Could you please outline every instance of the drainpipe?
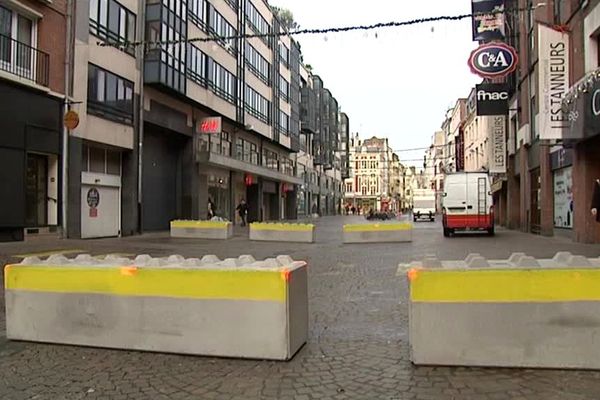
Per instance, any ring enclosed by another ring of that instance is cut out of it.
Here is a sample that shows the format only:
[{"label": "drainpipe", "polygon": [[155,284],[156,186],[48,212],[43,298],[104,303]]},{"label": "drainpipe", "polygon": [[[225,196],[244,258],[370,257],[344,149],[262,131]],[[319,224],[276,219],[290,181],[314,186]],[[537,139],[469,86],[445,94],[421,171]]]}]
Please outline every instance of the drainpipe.
[{"label": "drainpipe", "polygon": [[[71,65],[72,51],[74,47],[72,29],[72,20],[73,0],[67,0],[66,25],[66,41],[65,64],[65,96],[64,105],[65,111],[71,109],[71,104],[70,100],[72,95],[72,72]],[[68,161],[69,139],[70,131],[63,123],[62,142],[62,195],[61,207],[62,221],[62,238],[65,239],[68,237],[68,178]]]},{"label": "drainpipe", "polygon": [[[144,118],[143,120],[144,110],[144,64],[146,49],[146,44],[140,46],[138,51],[139,63],[139,73],[140,73],[138,82],[139,90],[138,126],[138,177],[137,187],[138,209],[138,233],[142,234],[143,230],[142,206],[143,196],[142,178],[143,158]],[[145,25],[146,1],[140,1],[139,17],[137,20],[141,22],[139,29],[139,35],[138,40],[145,40]]]}]

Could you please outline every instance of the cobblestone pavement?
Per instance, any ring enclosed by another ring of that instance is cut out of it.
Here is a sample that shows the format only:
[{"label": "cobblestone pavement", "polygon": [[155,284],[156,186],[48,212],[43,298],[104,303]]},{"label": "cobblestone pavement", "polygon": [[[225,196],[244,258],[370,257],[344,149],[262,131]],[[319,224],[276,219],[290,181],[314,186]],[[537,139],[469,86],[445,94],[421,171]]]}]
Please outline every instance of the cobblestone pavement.
[{"label": "cobblestone pavement", "polygon": [[396,276],[397,265],[432,253],[446,259],[462,259],[470,252],[478,252],[487,257],[506,258],[513,252],[522,251],[537,257],[551,257],[556,251],[564,250],[589,256],[600,256],[600,246],[574,244],[564,238],[547,238],[509,231],[500,231],[495,238],[473,235],[443,239],[439,224],[418,223],[413,244],[345,245],[341,244],[341,224],[357,217],[331,217],[318,220],[318,244],[250,243],[241,231],[228,243],[169,238],[164,233],[129,238],[82,241],[39,239],[25,243],[0,244],[0,256],[3,262],[19,261],[11,255],[56,249],[78,249],[97,254],[117,252],[135,254],[147,253],[157,256],[179,253],[187,257],[214,254],[221,257],[253,254],[258,258],[284,254],[309,261],[310,340],[290,362],[224,359],[124,351],[7,341],[4,334],[5,323],[4,314],[0,312],[0,399],[12,400],[23,399],[282,399],[308,400],[313,399],[489,399],[600,400],[600,372],[543,370],[415,367],[408,361],[406,280]]}]

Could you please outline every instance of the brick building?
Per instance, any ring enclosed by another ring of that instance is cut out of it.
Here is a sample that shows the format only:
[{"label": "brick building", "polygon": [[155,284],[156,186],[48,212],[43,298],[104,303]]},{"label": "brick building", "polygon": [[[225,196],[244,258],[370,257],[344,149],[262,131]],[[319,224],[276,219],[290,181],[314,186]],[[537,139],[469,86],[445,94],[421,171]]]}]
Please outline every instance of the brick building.
[{"label": "brick building", "polygon": [[600,177],[600,130],[595,124],[594,102],[599,63],[600,1],[556,1],[544,4],[540,1],[514,0],[506,2],[506,9],[532,9],[507,14],[506,41],[519,50],[520,66],[508,80],[512,96],[509,103],[508,168],[507,179],[502,185],[499,195],[511,200],[501,203],[500,223],[514,229],[547,235],[564,234],[579,242],[600,243],[600,224],[596,224],[589,212],[592,189],[595,179]]},{"label": "brick building", "polygon": [[25,235],[56,231],[63,218],[60,205],[62,201],[62,156],[63,134],[62,119],[67,83],[65,79],[69,63],[67,48],[67,27],[70,23],[67,13],[67,0],[57,0],[49,2],[25,0],[5,0],[0,3],[0,113],[3,117],[0,121],[0,183],[0,240],[21,240]]}]

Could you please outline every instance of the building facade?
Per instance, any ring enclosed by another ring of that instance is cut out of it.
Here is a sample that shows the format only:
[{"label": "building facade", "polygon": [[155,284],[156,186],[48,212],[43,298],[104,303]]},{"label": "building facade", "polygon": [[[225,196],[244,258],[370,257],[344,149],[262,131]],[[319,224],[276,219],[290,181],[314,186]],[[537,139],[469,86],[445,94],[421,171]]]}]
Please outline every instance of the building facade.
[{"label": "building facade", "polygon": [[365,212],[369,210],[380,211],[398,211],[398,195],[404,191],[400,186],[400,175],[402,168],[397,157],[389,145],[387,138],[373,138],[361,140],[356,132],[350,139],[350,177],[344,180],[344,202],[351,207],[359,208]]},{"label": "building facade", "polygon": [[63,194],[64,180],[63,174],[64,168],[63,149],[65,133],[63,126],[63,116],[66,100],[65,95],[69,90],[67,77],[69,73],[70,55],[66,50],[68,41],[67,28],[71,23],[66,0],[57,0],[50,3],[29,0],[11,1],[0,1],[0,113],[3,117],[0,123],[0,179],[2,183],[0,213],[0,241],[21,240],[27,235],[56,232],[65,219],[62,206],[67,200]]}]

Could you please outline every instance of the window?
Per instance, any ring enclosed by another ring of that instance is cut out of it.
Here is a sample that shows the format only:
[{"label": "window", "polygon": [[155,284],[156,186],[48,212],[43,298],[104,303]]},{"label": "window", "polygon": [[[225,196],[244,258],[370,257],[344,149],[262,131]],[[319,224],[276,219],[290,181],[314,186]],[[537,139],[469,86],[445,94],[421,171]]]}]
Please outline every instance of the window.
[{"label": "window", "polygon": [[282,62],[285,66],[289,68],[289,60],[290,52],[288,48],[284,44],[280,42],[279,45],[279,54],[280,62]]},{"label": "window", "polygon": [[222,66],[213,60],[209,58],[210,72],[210,86],[214,93],[231,103],[234,103],[235,99],[235,95],[236,79],[234,75]]},{"label": "window", "polygon": [[207,11],[207,4],[206,0],[188,0],[189,14],[189,18],[193,23],[202,28],[206,27],[207,14],[206,9]]},{"label": "window", "polygon": [[[252,30],[259,34],[266,34],[270,33],[271,28],[266,20],[258,11],[255,7],[250,0],[246,0],[246,20],[250,26]],[[270,43],[266,37],[261,37],[261,40],[270,47]]]},{"label": "window", "polygon": [[289,102],[289,97],[290,85],[288,81],[284,78],[280,76],[280,83],[279,92],[280,96],[284,101]]},{"label": "window", "polygon": [[245,49],[245,57],[247,64],[248,68],[251,72],[265,83],[270,86],[270,69],[271,65],[269,63],[253,46],[246,42]]},{"label": "window", "polygon": [[249,86],[247,84],[245,90],[245,108],[247,112],[263,122],[267,124],[270,123],[270,117],[269,119],[271,103],[265,98]]},{"label": "window", "polygon": [[279,120],[280,128],[280,133],[285,135],[288,136],[289,134],[289,126],[290,118],[285,112],[281,111],[280,112],[280,122]]},{"label": "window", "polygon": [[264,166],[270,169],[279,170],[279,155],[276,153],[267,149],[263,149],[263,166]]},{"label": "window", "polygon": [[203,86],[206,86],[207,80],[207,68],[208,58],[205,53],[204,53],[192,44],[189,44],[188,53],[188,64],[187,73],[189,78],[195,82]]},{"label": "window", "polygon": [[352,188],[352,183],[346,183],[346,192],[351,193],[353,191]]},{"label": "window", "polygon": [[236,138],[236,159],[249,163],[257,165],[259,164],[259,155],[256,144],[246,140],[242,138]]},{"label": "window", "polygon": [[8,71],[29,79],[35,80],[35,76],[37,71],[34,62],[36,55],[41,59],[37,62],[42,64],[42,55],[35,50],[36,42],[36,24],[31,20],[7,8],[0,6],[0,69]]},{"label": "window", "polygon": [[[136,17],[134,13],[130,11],[114,0],[90,0],[90,7],[89,11],[90,23],[90,32],[94,35],[110,43],[135,42]],[[120,48],[130,54],[134,54],[134,46],[123,46]]]},{"label": "window", "polygon": [[87,145],[83,145],[82,164],[82,172],[88,172],[106,174],[120,176],[121,174],[121,152],[98,147],[91,147]]},{"label": "window", "polygon": [[[216,10],[212,6],[210,9],[210,30],[215,36],[224,37],[229,37],[236,36],[237,33],[233,26]],[[217,41],[224,46],[230,52],[235,54],[237,48],[235,39],[224,39]]]},{"label": "window", "polygon": [[112,73],[92,64],[88,64],[88,96],[87,107],[88,113],[127,123],[133,123],[133,91],[134,87],[133,82],[124,79]]}]

